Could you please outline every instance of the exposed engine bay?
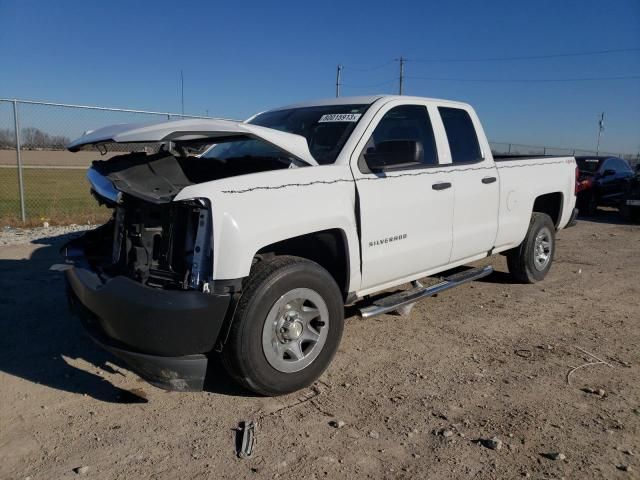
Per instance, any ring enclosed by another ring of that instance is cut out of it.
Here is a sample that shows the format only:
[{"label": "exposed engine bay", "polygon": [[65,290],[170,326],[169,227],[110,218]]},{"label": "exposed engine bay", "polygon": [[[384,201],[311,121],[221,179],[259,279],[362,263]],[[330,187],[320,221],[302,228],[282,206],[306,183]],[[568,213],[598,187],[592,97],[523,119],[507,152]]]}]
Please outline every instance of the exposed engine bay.
[{"label": "exposed engine bay", "polygon": [[202,289],[210,274],[211,256],[211,226],[209,208],[202,202],[178,202],[167,205],[156,205],[126,195],[121,204],[115,206],[112,218],[104,225],[67,244],[64,253],[67,258],[82,257],[91,265],[92,269],[108,277],[124,275],[148,286],[172,289]]},{"label": "exposed engine bay", "polygon": [[[317,165],[303,136],[240,122],[192,119],[153,124],[117,125],[88,132],[69,146],[71,152],[95,146],[103,155],[112,144],[130,144],[139,149],[153,148],[157,153],[135,152],[93,162],[87,173],[92,193],[98,202],[114,210],[111,219],[104,225],[65,246],[63,254],[74,263],[88,262],[94,271],[105,277],[125,276],[146,286],[167,289],[209,291],[212,269],[212,221],[210,200],[200,199],[173,201],[179,192],[189,186],[236,176],[275,170]],[[207,147],[205,151],[196,155],[190,154],[191,149]]]},{"label": "exposed engine bay", "polygon": [[[278,169],[289,168],[293,160],[284,157],[245,155],[239,157],[223,158],[185,156],[176,156],[164,150],[151,155],[139,152],[116,156],[104,161],[95,160],[89,172],[89,178],[96,173],[108,179],[116,190],[156,204],[171,202],[180,190],[187,186],[234,176]],[[101,194],[93,185],[94,192]]]},{"label": "exposed engine bay", "polygon": [[[91,184],[91,192],[99,203],[113,209],[112,218],[104,225],[67,245],[64,254],[69,259],[84,257],[94,269],[108,276],[124,275],[147,286],[169,289],[186,289],[207,290],[211,272],[212,260],[211,240],[212,234],[210,206],[206,200],[173,201],[176,195],[186,186],[234,176],[278,169],[291,168],[295,160],[272,146],[267,148],[257,140],[235,140],[227,144],[221,143],[211,149],[211,156],[189,156],[164,150],[154,154],[135,152],[93,162],[87,176]],[[253,153],[257,147],[260,154]]]}]

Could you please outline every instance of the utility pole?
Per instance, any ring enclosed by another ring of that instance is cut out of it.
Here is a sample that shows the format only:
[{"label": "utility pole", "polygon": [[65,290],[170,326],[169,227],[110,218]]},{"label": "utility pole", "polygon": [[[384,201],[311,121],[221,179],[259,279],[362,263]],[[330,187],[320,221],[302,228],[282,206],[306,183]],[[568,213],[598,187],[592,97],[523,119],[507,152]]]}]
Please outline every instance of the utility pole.
[{"label": "utility pole", "polygon": [[183,71],[182,68],[180,72],[181,78],[181,112],[184,116],[184,82]]},{"label": "utility pole", "polygon": [[339,64],[338,66],[337,64],[336,86],[336,97],[340,96],[341,76],[341,71],[342,73],[343,66]]},{"label": "utility pole", "polygon": [[399,95],[403,95],[404,72],[404,65],[405,59],[401,56],[400,55],[399,62],[400,67],[399,82]]},{"label": "utility pole", "polygon": [[599,148],[601,137],[602,132],[604,131],[604,118],[605,112],[601,112],[600,118],[598,122],[598,134],[597,143],[596,156],[600,155],[599,154]]}]

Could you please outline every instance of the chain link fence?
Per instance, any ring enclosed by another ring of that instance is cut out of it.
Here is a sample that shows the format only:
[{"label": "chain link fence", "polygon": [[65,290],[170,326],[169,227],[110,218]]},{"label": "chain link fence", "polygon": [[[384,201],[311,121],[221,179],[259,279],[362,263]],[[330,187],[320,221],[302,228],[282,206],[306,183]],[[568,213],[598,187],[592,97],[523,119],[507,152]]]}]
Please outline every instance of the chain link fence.
[{"label": "chain link fence", "polygon": [[[45,222],[52,224],[87,223],[102,223],[108,212],[96,202],[90,194],[85,174],[92,161],[96,159],[107,159],[128,150],[128,146],[111,146],[107,154],[101,155],[96,151],[68,152],[65,148],[70,141],[81,136],[84,131],[118,123],[140,123],[183,118],[211,118],[204,116],[195,116],[172,113],[61,104],[20,100],[0,99],[0,225],[41,225]],[[491,147],[495,154],[552,155],[596,155],[593,151],[574,149],[492,142]],[[605,152],[600,154],[621,156],[635,164],[638,160],[637,156]],[[136,146],[137,149],[149,147]]]},{"label": "chain link fence", "polygon": [[[102,222],[108,213],[90,194],[85,174],[92,161],[96,159],[104,160],[129,150],[128,145],[112,145],[107,154],[102,155],[96,150],[73,153],[66,151],[66,145],[86,131],[113,124],[154,122],[182,118],[211,118],[172,113],[48,103],[18,100],[0,99],[0,225],[41,225],[45,222],[53,224],[86,223]],[[136,150],[150,147],[137,145]]]},{"label": "chain link fence", "polygon": [[528,155],[577,156],[613,156],[626,159],[630,164],[634,165],[640,162],[640,153],[634,155],[617,152],[611,152],[579,149],[575,148],[569,148],[545,146],[537,146],[500,142],[490,142],[490,144],[493,154],[510,155]]}]

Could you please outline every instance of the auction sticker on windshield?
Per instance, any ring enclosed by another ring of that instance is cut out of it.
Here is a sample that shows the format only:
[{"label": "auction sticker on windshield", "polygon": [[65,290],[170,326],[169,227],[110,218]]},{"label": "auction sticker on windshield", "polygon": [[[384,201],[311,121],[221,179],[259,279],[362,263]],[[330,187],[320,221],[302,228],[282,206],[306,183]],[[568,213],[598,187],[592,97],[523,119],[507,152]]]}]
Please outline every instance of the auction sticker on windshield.
[{"label": "auction sticker on windshield", "polygon": [[334,122],[357,122],[362,115],[358,113],[356,114],[350,113],[345,114],[325,114],[320,118],[319,123]]}]

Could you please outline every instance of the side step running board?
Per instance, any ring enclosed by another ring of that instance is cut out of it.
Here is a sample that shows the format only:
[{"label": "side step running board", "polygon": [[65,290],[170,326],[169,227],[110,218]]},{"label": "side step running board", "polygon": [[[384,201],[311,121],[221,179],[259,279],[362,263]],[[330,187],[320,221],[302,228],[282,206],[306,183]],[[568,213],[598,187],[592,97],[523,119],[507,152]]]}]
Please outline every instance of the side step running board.
[{"label": "side step running board", "polygon": [[396,310],[401,307],[414,303],[417,301],[471,281],[479,279],[489,275],[494,271],[492,266],[474,268],[457,273],[444,278],[440,283],[427,287],[420,287],[392,294],[377,300],[372,305],[358,309],[362,318],[369,318]]}]

